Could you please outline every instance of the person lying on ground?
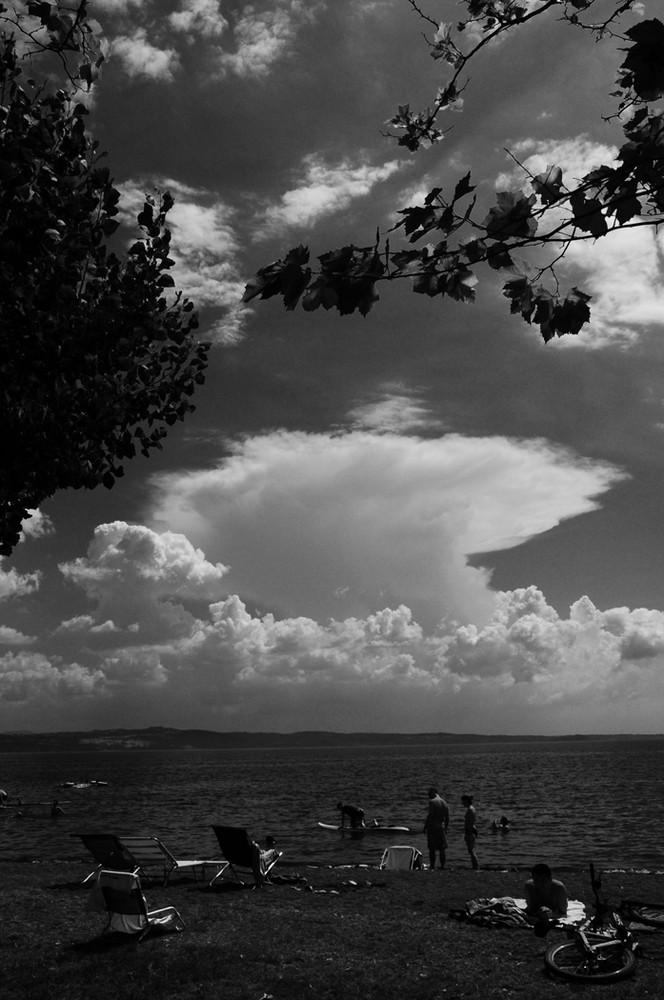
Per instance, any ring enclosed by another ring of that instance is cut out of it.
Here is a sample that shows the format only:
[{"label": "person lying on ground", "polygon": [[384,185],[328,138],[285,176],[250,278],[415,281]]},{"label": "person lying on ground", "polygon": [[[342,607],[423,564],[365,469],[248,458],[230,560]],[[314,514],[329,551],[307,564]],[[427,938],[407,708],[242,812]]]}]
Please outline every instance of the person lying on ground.
[{"label": "person lying on ground", "polygon": [[534,921],[550,921],[555,920],[566,915],[568,907],[568,894],[564,883],[557,879],[553,879],[550,867],[544,863],[536,863],[531,870],[531,878],[525,883],[524,890],[526,901],[526,915]]}]

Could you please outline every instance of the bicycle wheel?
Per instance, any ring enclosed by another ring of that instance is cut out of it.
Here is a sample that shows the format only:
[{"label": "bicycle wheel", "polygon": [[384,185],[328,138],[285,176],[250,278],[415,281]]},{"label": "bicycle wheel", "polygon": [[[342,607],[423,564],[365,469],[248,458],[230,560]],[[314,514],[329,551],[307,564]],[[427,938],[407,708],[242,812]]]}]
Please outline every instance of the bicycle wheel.
[{"label": "bicycle wheel", "polygon": [[634,953],[618,941],[593,951],[592,956],[585,956],[574,941],[551,946],[544,955],[545,964],[550,971],[565,979],[580,982],[608,983],[627,977],[635,970],[636,961]]},{"label": "bicycle wheel", "polygon": [[621,911],[624,917],[634,922],[638,922],[647,926],[658,927],[664,929],[664,904],[652,904],[626,900],[621,905]]}]

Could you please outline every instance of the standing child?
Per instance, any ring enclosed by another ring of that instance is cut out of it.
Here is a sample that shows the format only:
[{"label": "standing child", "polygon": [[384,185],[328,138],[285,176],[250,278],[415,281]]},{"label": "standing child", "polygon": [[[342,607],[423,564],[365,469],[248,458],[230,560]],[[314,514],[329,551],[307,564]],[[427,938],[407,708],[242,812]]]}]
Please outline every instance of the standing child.
[{"label": "standing child", "polygon": [[475,847],[478,834],[476,823],[476,811],[473,802],[473,796],[469,795],[462,795],[461,798],[462,803],[466,809],[464,820],[464,838],[471,862],[472,870],[479,870],[479,862],[475,852]]}]

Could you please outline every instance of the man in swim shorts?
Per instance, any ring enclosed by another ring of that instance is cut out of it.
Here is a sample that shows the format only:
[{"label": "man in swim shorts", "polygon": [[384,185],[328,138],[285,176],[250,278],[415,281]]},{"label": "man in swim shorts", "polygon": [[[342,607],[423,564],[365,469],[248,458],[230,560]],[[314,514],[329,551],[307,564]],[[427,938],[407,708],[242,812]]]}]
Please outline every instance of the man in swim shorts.
[{"label": "man in swim shorts", "polygon": [[435,868],[436,853],[440,856],[440,869],[445,868],[447,840],[446,834],[449,824],[449,808],[446,802],[438,793],[436,787],[430,787],[428,791],[429,801],[429,810],[425,821],[423,830],[427,835],[427,841],[431,871]]}]

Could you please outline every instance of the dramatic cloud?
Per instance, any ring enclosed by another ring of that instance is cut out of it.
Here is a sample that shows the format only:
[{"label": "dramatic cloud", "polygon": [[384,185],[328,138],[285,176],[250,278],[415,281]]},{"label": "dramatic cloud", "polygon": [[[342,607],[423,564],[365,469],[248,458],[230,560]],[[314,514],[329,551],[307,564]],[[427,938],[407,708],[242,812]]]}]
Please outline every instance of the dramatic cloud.
[{"label": "dramatic cloud", "polygon": [[144,526],[115,522],[98,526],[89,547],[87,557],[61,564],[60,568],[65,577],[83,587],[91,598],[102,599],[107,593],[116,591],[119,580],[123,589],[135,589],[158,596],[173,595],[194,599],[210,599],[218,589],[219,582],[227,570],[223,565],[209,563],[201,551],[194,548],[185,536],[167,532],[158,535]]},{"label": "dramatic cloud", "polygon": [[[208,562],[203,554],[181,535],[168,532],[159,535],[144,526],[115,522],[97,527],[86,557],[59,565],[65,578],[83,588],[90,599],[97,602],[94,618],[95,633],[90,627],[88,639],[94,634],[99,642],[116,646],[115,632],[122,630],[131,636],[132,644],[161,642],[189,633],[194,619],[181,602],[209,602],[226,592],[220,583],[227,571],[225,566]],[[69,621],[60,631],[64,634],[80,632],[85,629],[86,619],[80,617]]]},{"label": "dramatic cloud", "polygon": [[369,403],[365,403],[350,411],[348,415],[348,424],[354,430],[369,430],[381,433],[403,434],[427,430],[441,430],[440,422],[434,419],[425,404],[418,402],[413,393],[403,385],[383,385],[376,401]]},{"label": "dramatic cloud", "polygon": [[232,73],[242,77],[260,78],[266,75],[276,61],[287,55],[301,27],[312,22],[321,6],[320,0],[278,0],[273,5],[258,4],[246,5],[242,13],[234,22],[233,33],[234,51],[220,51],[217,60],[218,71],[222,74]]},{"label": "dramatic cloud", "polygon": [[435,440],[358,432],[335,436],[283,432],[250,439],[236,446],[235,453],[215,470],[157,476],[153,524],[182,532],[213,557],[229,562],[228,588],[259,607],[285,614],[303,614],[318,620],[345,615],[367,615],[386,605],[407,605],[420,623],[433,628],[444,615],[477,621],[488,615],[494,604],[486,572],[468,566],[467,555],[510,547],[596,506],[594,499],[622,476],[608,464],[586,462],[543,441],[518,442],[502,438],[465,438],[454,434]]},{"label": "dramatic cloud", "polygon": [[126,646],[100,656],[89,668],[35,652],[0,656],[0,722],[25,722],[42,711],[67,704],[68,719],[122,717],[124,725],[176,724],[223,728],[297,730],[314,720],[319,728],[351,731],[370,728],[374,718],[388,731],[467,730],[519,733],[630,730],[652,721],[653,732],[664,708],[664,612],[621,608],[601,612],[587,596],[574,603],[566,617],[560,616],[535,586],[496,594],[494,611],[483,627],[450,623],[428,637],[404,604],[368,616],[320,623],[305,617],[289,618],[252,614],[236,595],[210,605],[205,617],[191,620],[189,632],[160,645]]},{"label": "dramatic cloud", "polygon": [[388,178],[402,167],[402,161],[394,160],[379,167],[361,163],[356,165],[344,161],[336,165],[328,165],[315,153],[304,158],[304,175],[295,187],[283,194],[278,204],[269,207],[265,214],[265,225],[268,233],[278,232],[285,228],[311,226],[323,217],[345,209],[355,199],[368,195],[375,184]]},{"label": "dramatic cloud", "polygon": [[127,74],[132,78],[157,80],[165,82],[173,81],[180,66],[178,53],[172,48],[161,49],[148,40],[146,29],[138,28],[130,35],[118,35],[112,40],[111,51],[111,58],[116,58],[121,62]]},{"label": "dramatic cloud", "polygon": [[62,705],[72,698],[71,706],[74,712],[76,707],[75,699],[80,696],[91,696],[103,681],[103,675],[98,671],[89,671],[75,663],[64,665],[56,660],[52,661],[38,652],[21,652],[16,654],[8,653],[0,657],[0,702],[2,706],[2,725],[8,727],[14,710],[22,710],[21,703],[26,703],[29,709],[33,702],[40,703],[40,707],[62,698]]},{"label": "dramatic cloud", "polygon": [[37,641],[35,636],[27,636],[11,627],[5,626],[0,626],[0,645],[23,646],[34,644]]},{"label": "dramatic cloud", "polygon": [[21,530],[23,539],[37,539],[54,533],[55,529],[51,519],[39,509],[28,510],[29,517],[22,522]]},{"label": "dramatic cloud", "polygon": [[182,0],[165,16],[156,0],[99,0],[99,8],[105,15],[104,28],[110,40],[112,55],[121,63],[129,77],[172,82],[181,66],[179,53],[174,44],[199,47],[199,64],[212,65],[214,77],[234,76],[256,79],[263,79],[278,61],[288,57],[301,29],[314,21],[322,6],[321,0],[277,0],[247,4],[236,14],[215,0]]},{"label": "dramatic cloud", "polygon": [[1,568],[2,564],[2,560],[0,557],[0,600],[10,597],[20,597],[34,592],[39,588],[42,575],[40,571],[23,574],[18,573],[15,568],[6,571]]},{"label": "dramatic cloud", "polygon": [[95,0],[95,9],[109,14],[120,15],[125,15],[132,11],[140,10],[144,4],[144,0]]},{"label": "dramatic cloud", "polygon": [[228,26],[228,22],[221,12],[219,0],[182,0],[180,9],[169,14],[168,21],[172,28],[179,32],[208,39],[221,38]]}]

